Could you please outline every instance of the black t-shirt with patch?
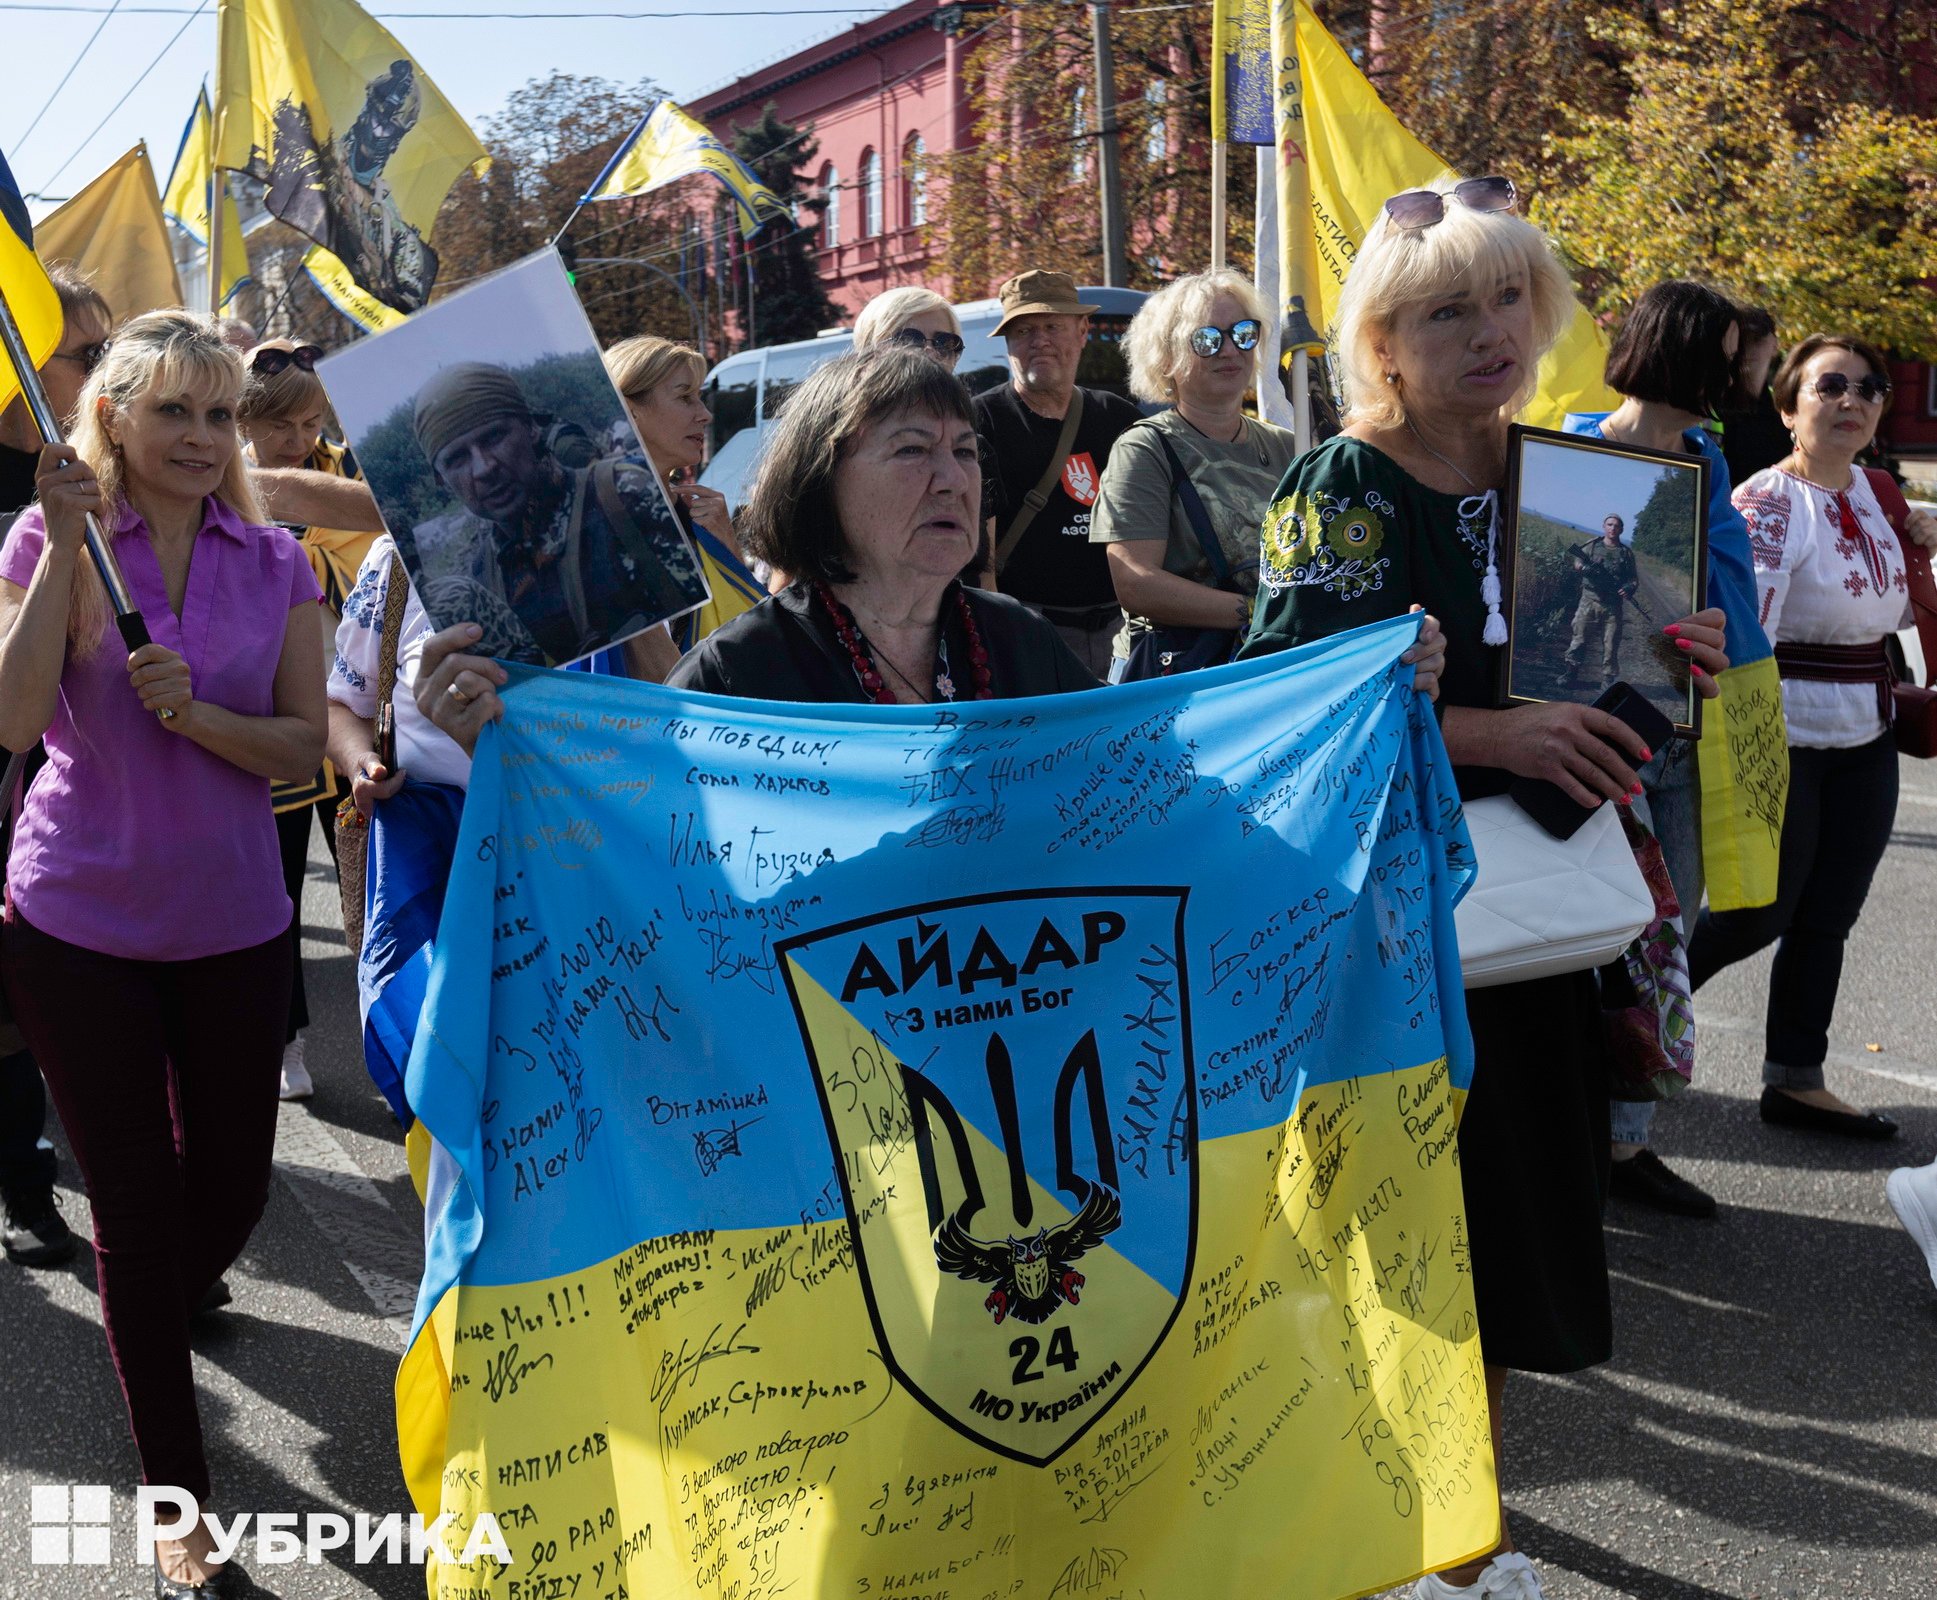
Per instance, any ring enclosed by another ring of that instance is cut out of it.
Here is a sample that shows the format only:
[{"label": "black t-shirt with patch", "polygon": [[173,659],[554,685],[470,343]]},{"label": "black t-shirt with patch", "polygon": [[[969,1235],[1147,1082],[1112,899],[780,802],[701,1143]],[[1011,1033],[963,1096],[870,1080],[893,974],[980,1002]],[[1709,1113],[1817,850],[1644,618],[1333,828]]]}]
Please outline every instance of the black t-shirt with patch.
[{"label": "black t-shirt with patch", "polygon": [[[1089,541],[1091,511],[1113,442],[1142,415],[1134,403],[1106,391],[1084,389],[1084,411],[1063,474],[998,577],[1001,591],[1034,604],[1073,609],[1117,603],[1105,547]],[[1023,502],[1048,467],[1063,425],[1062,419],[1044,417],[1025,406],[1012,382],[978,396],[973,407],[984,462],[983,515],[994,520],[994,540],[998,545]]]}]

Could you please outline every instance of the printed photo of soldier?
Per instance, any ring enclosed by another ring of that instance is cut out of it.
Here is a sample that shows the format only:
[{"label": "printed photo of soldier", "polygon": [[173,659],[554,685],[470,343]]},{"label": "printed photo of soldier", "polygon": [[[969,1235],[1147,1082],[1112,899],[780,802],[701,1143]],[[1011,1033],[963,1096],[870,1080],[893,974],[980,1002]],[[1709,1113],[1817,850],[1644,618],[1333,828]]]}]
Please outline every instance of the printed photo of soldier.
[{"label": "printed photo of soldier", "polygon": [[505,659],[552,664],[573,660],[704,601],[706,590],[694,555],[648,468],[641,461],[597,456],[584,427],[540,416],[510,371],[489,362],[465,362],[443,369],[418,392],[411,427],[424,458],[458,507],[412,528],[422,598],[431,617],[476,621],[485,631],[479,649]]},{"label": "printed photo of soldier", "polygon": [[1579,673],[1589,651],[1596,653],[1603,685],[1614,682],[1618,673],[1626,601],[1632,603],[1639,584],[1638,568],[1632,551],[1623,540],[1626,519],[1615,513],[1604,518],[1602,537],[1577,544],[1571,551],[1571,564],[1578,581],[1579,595],[1572,622],[1570,642],[1564,660],[1570,672]]}]

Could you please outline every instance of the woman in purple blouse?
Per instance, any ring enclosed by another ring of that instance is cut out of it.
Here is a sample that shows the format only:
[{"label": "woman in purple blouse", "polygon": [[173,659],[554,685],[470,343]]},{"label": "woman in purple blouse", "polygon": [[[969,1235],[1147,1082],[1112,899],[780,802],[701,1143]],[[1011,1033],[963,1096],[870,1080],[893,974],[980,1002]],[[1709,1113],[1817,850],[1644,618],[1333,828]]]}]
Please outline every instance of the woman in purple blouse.
[{"label": "woman in purple blouse", "polygon": [[[7,911],[0,937],[9,1002],[44,1072],[91,1197],[103,1317],[146,1483],[182,1489],[200,1505],[210,1494],[187,1339],[189,1313],[243,1248],[268,1195],[290,971],[286,936],[293,910],[282,880],[268,785],[313,774],[322,759],[326,712],[317,584],[295,539],[264,522],[245,473],[234,418],[244,379],[241,361],[201,319],[172,310],[138,317],[121,329],[82,392],[72,445],[44,450],[36,479],[40,505],[21,516],[0,552],[0,742],[17,751],[44,739],[49,759],[26,794],[6,869]],[[156,1594],[227,1596],[251,1592],[239,1568],[215,1563],[206,1526],[157,1544]],[[153,643],[126,656],[82,540],[88,510],[106,524]]]}]

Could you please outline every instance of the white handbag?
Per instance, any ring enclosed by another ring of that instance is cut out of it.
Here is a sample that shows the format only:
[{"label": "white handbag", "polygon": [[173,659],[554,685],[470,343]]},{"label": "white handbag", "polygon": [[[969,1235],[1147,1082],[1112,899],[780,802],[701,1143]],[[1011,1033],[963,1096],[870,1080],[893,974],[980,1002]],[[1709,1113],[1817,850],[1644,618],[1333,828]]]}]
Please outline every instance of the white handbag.
[{"label": "white handbag", "polygon": [[1553,837],[1508,796],[1469,801],[1463,809],[1476,856],[1477,878],[1455,911],[1464,987],[1482,988],[1597,967],[1616,958],[1653,919],[1656,906],[1611,803],[1603,803],[1569,840]]}]

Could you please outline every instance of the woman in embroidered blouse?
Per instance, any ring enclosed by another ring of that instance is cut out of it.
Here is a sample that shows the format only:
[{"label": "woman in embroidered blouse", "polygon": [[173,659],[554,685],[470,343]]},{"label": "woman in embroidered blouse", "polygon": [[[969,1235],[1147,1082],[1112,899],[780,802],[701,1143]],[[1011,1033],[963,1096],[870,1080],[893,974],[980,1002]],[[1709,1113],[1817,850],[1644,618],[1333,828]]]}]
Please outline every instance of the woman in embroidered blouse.
[{"label": "woman in embroidered blouse", "polygon": [[[180,1487],[201,1504],[210,1493],[188,1344],[188,1314],[242,1250],[267,1198],[276,1120],[277,1069],[288,1010],[290,899],[282,886],[269,783],[313,775],[324,756],[323,664],[315,579],[293,537],[263,523],[243,462],[236,422],[243,366],[203,319],[170,310],[136,318],[121,329],[82,393],[73,444],[42,452],[38,506],[21,516],[0,553],[0,741],[21,751],[43,737],[50,758],[27,793],[7,868],[12,906],[1,934],[9,999],[47,1079],[92,1199],[102,1312],[146,1482]],[[215,1562],[205,1523],[158,1544],[157,1595],[245,1593],[238,1569]],[[154,643],[124,656],[103,587],[81,552],[85,512],[104,519]]]},{"label": "woman in embroidered blouse", "polygon": [[[1538,362],[1571,320],[1576,305],[1565,272],[1540,232],[1512,213],[1514,187],[1501,177],[1394,196],[1368,233],[1346,282],[1333,331],[1348,409],[1347,431],[1293,462],[1263,523],[1259,593],[1246,655],[1285,648],[1422,606],[1441,620],[1449,651],[1440,681],[1443,731],[1464,797],[1501,793],[1515,774],[1551,780],[1583,806],[1631,799],[1649,752],[1626,725],[1588,706],[1561,703],[1493,710],[1497,598],[1490,576],[1496,495],[1505,480],[1508,423],[1532,393]],[[1601,1220],[1609,1155],[1607,1062],[1593,974],[1579,972],[1467,993],[1476,1067],[1458,1138],[1474,1292],[1498,1459],[1502,1395],[1509,1369],[1567,1373],[1608,1359],[1611,1318]],[[1513,1550],[1503,1514],[1501,1546],[1467,1565],[1419,1580],[1419,1600],[1483,1594],[1503,1600],[1541,1600],[1535,1569]],[[1676,624],[1705,693],[1726,663],[1720,612],[1703,612]]]},{"label": "woman in embroidered blouse", "polygon": [[1883,640],[1906,622],[1909,597],[1901,547],[1856,456],[1873,440],[1890,394],[1888,367],[1880,351],[1853,337],[1816,334],[1798,344],[1776,373],[1773,398],[1795,445],[1787,459],[1738,485],[1732,498],[1748,522],[1763,626],[1776,649],[1792,764],[1775,900],[1769,907],[1703,915],[1690,945],[1690,976],[1696,989],[1723,968],[1780,940],[1770,975],[1760,1115],[1769,1122],[1855,1137],[1885,1140],[1898,1130],[1890,1117],[1858,1110],[1825,1087],[1824,1064],[1847,938],[1860,914],[1894,822],[1898,790],[1897,755],[1890,727],[1890,671]]}]

